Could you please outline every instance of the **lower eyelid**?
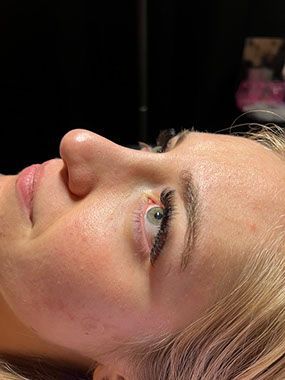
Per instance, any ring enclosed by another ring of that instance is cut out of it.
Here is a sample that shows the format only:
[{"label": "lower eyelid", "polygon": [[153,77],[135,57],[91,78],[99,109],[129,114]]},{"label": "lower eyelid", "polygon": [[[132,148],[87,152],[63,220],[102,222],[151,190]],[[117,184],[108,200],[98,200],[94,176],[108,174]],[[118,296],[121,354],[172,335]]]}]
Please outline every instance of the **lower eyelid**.
[{"label": "lower eyelid", "polygon": [[133,238],[135,245],[136,250],[139,254],[141,256],[145,259],[145,258],[149,259],[152,246],[150,244],[146,235],[146,233],[144,225],[144,218],[146,209],[149,207],[147,201],[144,199],[141,203],[136,211],[134,212],[132,232]]}]

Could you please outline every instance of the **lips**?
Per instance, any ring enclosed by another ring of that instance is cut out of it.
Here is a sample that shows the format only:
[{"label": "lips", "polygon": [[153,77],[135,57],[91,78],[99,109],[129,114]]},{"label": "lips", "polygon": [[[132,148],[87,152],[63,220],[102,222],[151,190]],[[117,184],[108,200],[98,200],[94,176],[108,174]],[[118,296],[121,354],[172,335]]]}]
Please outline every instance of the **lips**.
[{"label": "lips", "polygon": [[22,207],[29,218],[32,221],[33,198],[41,175],[42,169],[42,164],[34,164],[24,169],[20,172],[16,181],[16,189],[19,196],[20,202]]}]

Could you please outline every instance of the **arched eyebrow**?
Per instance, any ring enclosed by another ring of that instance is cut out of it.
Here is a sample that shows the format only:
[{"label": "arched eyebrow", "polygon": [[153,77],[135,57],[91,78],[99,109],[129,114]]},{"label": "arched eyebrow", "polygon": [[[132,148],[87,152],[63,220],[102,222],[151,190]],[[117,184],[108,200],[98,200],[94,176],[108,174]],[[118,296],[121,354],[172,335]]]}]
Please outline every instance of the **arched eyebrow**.
[{"label": "arched eyebrow", "polygon": [[200,228],[199,227],[201,223],[200,210],[199,191],[198,187],[194,181],[192,175],[189,170],[184,170],[179,175],[179,183],[180,191],[183,203],[187,217],[187,227],[186,232],[184,238],[184,246],[183,250],[181,254],[181,259],[180,268],[182,272],[185,270],[193,253],[195,247],[199,232]]},{"label": "arched eyebrow", "polygon": [[[184,238],[184,246],[182,251],[180,255],[181,257],[180,268],[182,272],[186,269],[191,258],[198,238],[201,222],[200,200],[198,187],[193,178],[192,173],[188,170],[182,170],[179,174],[179,192],[181,196],[187,217],[187,227],[186,232]],[[179,145],[183,142],[190,132],[189,130],[183,130],[171,139],[166,151],[174,150]],[[176,139],[174,144],[170,144],[172,139]]]}]

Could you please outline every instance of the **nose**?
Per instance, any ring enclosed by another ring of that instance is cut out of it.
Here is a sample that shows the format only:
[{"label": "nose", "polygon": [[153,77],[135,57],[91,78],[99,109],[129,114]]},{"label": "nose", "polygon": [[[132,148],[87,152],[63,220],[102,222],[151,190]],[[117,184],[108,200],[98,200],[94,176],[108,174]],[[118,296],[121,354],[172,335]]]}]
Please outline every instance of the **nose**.
[{"label": "nose", "polygon": [[94,188],[104,184],[108,186],[116,186],[120,183],[131,184],[131,182],[137,183],[138,177],[143,180],[149,180],[153,182],[160,181],[162,176],[167,174],[167,170],[162,171],[162,166],[166,166],[162,164],[161,155],[150,152],[136,150],[121,146],[101,136],[87,130],[80,129],[76,129],[67,133],[62,139],[60,145],[60,155],[66,165],[68,173],[68,186],[70,191],[76,196],[83,197],[93,190]]}]

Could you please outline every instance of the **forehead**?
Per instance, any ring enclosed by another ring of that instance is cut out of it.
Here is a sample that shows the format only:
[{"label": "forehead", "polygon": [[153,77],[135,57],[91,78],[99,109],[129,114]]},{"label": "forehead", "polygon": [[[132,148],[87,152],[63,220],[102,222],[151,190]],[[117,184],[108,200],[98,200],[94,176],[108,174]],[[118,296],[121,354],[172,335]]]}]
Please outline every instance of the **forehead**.
[{"label": "forehead", "polygon": [[283,159],[274,151],[258,142],[244,137],[195,132],[190,132],[177,147],[177,152],[181,153],[181,166],[189,168],[200,182],[209,186],[212,190],[215,186],[225,185],[233,190],[239,190],[246,191],[246,187],[251,191],[254,189],[253,195],[257,197],[263,190],[267,196],[275,192],[285,190],[285,164]]},{"label": "forehead", "polygon": [[180,151],[185,155],[192,154],[193,158],[196,155],[201,158],[214,160],[222,160],[224,163],[231,162],[235,165],[242,165],[243,163],[247,166],[252,166],[252,169],[260,163],[266,166],[282,168],[284,167],[284,160],[281,155],[269,147],[264,145],[257,141],[244,137],[231,135],[227,135],[199,132],[190,132],[179,134],[173,138],[173,144],[170,145],[175,149],[179,147]]},{"label": "forehead", "polygon": [[[240,273],[244,260],[249,255],[254,255],[254,250],[258,242],[262,241],[268,230],[279,220],[280,215],[285,214],[285,169],[283,161],[269,149],[257,142],[242,137],[194,132],[190,132],[169,154],[177,155],[174,160],[177,171],[186,170],[190,172],[199,190],[200,216],[201,221],[199,229],[199,235],[192,261],[181,279],[184,285],[184,289],[190,289],[191,295],[196,294],[201,298],[213,294],[213,289],[225,290],[225,276],[229,276],[230,282]],[[177,137],[172,140],[174,146]]]},{"label": "forehead", "polygon": [[214,240],[218,237],[227,239],[231,235],[234,240],[241,236],[248,236],[244,234],[254,227],[256,236],[263,233],[279,218],[281,214],[285,214],[285,167],[284,162],[278,155],[268,148],[255,141],[242,137],[191,132],[177,148],[177,152],[180,156],[180,160],[176,159],[180,166],[180,170],[189,170],[199,189],[205,232],[204,237],[209,236],[209,230],[213,233]]}]

